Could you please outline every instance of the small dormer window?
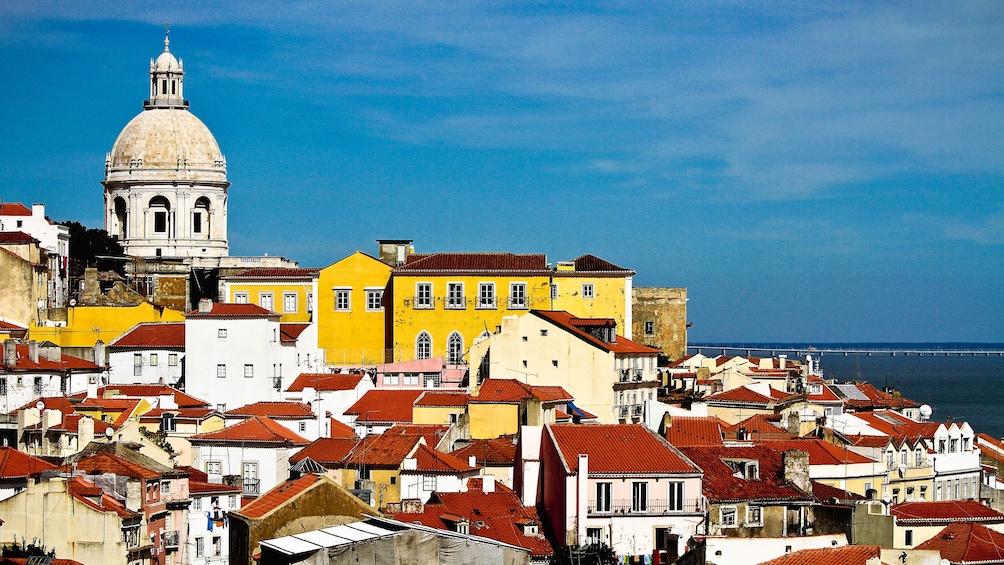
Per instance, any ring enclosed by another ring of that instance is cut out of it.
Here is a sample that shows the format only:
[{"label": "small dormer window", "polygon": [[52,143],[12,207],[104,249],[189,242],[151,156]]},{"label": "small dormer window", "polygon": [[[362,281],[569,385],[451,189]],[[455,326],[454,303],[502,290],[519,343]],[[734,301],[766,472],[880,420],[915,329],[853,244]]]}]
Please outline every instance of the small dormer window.
[{"label": "small dormer window", "polygon": [[172,432],[176,431],[176,420],[174,414],[168,413],[164,413],[162,416],[161,430],[165,432]]},{"label": "small dormer window", "polygon": [[822,394],[822,385],[818,384],[814,384],[810,385],[810,394],[816,395],[821,394]]}]

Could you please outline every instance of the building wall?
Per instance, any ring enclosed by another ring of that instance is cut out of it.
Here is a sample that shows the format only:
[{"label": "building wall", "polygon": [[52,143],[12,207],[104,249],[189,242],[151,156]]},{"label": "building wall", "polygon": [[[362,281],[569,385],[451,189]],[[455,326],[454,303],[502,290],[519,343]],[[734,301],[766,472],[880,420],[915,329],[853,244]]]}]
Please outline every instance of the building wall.
[{"label": "building wall", "polygon": [[[146,349],[116,348],[109,350],[109,382],[116,384],[156,384],[161,382],[174,386],[182,375],[184,357],[185,353],[183,349]],[[142,362],[139,366],[139,375],[136,374],[135,356],[140,354]],[[172,354],[176,360],[171,364]]]},{"label": "building wall", "polygon": [[[617,322],[617,333],[631,339],[633,334],[631,303],[632,288],[630,276],[617,276],[605,277],[577,274],[573,271],[565,271],[560,267],[552,277],[552,284],[557,286],[557,297],[551,301],[550,310],[564,310],[581,317],[598,318],[611,318]],[[589,298],[583,295],[583,287],[586,283],[593,286],[593,297]]]},{"label": "building wall", "polygon": [[46,299],[47,276],[43,267],[38,264],[37,245],[34,262],[29,256],[13,253],[0,247],[0,314],[0,319],[25,326],[39,322],[39,299]]},{"label": "building wall", "polygon": [[[281,315],[280,321],[284,323],[299,323],[310,322],[312,318],[312,305],[307,300],[316,296],[316,281],[293,281],[269,280],[257,281],[238,279],[231,279],[224,282],[225,296],[224,301],[231,303],[238,303],[237,295],[242,293],[247,295],[247,303],[252,303],[263,307],[262,294],[272,295],[272,305],[269,309]],[[286,309],[285,294],[293,294],[297,297],[292,309]]]},{"label": "building wall", "polygon": [[687,294],[686,288],[646,287],[633,287],[631,300],[633,335],[636,341],[659,349],[672,361],[684,357],[687,353],[687,314],[686,310]]},{"label": "building wall", "polygon": [[[804,508],[806,525],[813,523],[811,507],[794,505],[789,508],[783,504],[768,504],[753,502],[738,502],[735,503],[709,504],[709,524],[708,531],[709,535],[720,535],[730,537],[755,538],[766,537],[797,536],[802,532],[785,531],[785,519],[799,512],[799,508]],[[762,526],[744,525],[747,520],[749,506],[759,506],[762,510]],[[721,508],[736,508],[736,526],[723,526],[721,519]]]},{"label": "building wall", "polygon": [[466,406],[454,407],[438,407],[416,406],[413,409],[413,416],[412,420],[414,424],[450,424],[459,421],[461,417],[467,410]]},{"label": "building wall", "polygon": [[[243,463],[248,462],[256,462],[259,481],[259,494],[263,494],[286,480],[289,475],[289,458],[300,450],[300,447],[278,447],[272,448],[243,446],[238,443],[237,445],[192,445],[192,467],[208,473],[210,469],[207,462],[218,462],[222,471],[221,476],[236,476],[243,477]],[[215,475],[210,475],[211,482]]]},{"label": "building wall", "polygon": [[[187,558],[185,562],[191,565],[212,565],[228,558],[229,554],[229,537],[230,525],[228,520],[210,520],[216,516],[224,516],[227,512],[239,510],[242,498],[239,494],[223,493],[216,494],[212,493],[193,493],[188,519],[189,545],[187,549]],[[202,541],[203,553],[201,557],[197,555],[197,544],[200,537]],[[219,538],[219,555],[214,550],[214,538]]]},{"label": "building wall", "polygon": [[[370,468],[369,473],[372,491],[371,496],[372,506],[379,510],[391,503],[397,503],[401,501],[400,468],[389,469],[385,468]],[[342,475],[342,485],[346,488],[355,488],[355,483],[359,475],[358,468],[344,468]]]},{"label": "building wall", "polygon": [[514,434],[519,432],[520,423],[519,418],[519,405],[513,404],[470,403],[468,407],[468,414],[470,418],[470,433],[472,439],[491,439],[506,434]]},{"label": "building wall", "polygon": [[[385,338],[386,314],[389,304],[377,310],[367,309],[367,290],[386,289],[390,278],[390,266],[364,253],[358,251],[321,270],[317,285],[315,310],[318,327],[318,346],[324,349],[328,363],[345,366],[372,365],[387,361]],[[350,311],[336,311],[335,288],[350,289]]]},{"label": "building wall", "polygon": [[31,336],[38,341],[48,340],[65,348],[79,348],[81,352],[72,354],[82,357],[85,350],[92,350],[95,343],[100,340],[107,344],[141,322],[184,322],[184,317],[181,311],[164,308],[158,308],[148,303],[143,303],[136,306],[79,306],[68,308],[66,327],[31,327]]}]

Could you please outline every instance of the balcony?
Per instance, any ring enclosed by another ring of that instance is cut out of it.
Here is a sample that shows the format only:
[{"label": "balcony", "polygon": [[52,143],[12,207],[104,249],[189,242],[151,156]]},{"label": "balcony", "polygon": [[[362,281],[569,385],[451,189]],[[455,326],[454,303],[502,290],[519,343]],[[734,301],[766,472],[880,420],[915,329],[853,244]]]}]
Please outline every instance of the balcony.
[{"label": "balcony", "polygon": [[173,530],[163,531],[163,540],[166,550],[171,551],[177,551],[179,547],[180,537],[179,531]]},{"label": "balcony", "polygon": [[431,296],[413,296],[412,299],[412,304],[414,309],[434,309],[434,298]]},{"label": "balcony", "polygon": [[629,410],[629,408],[625,406],[621,406],[619,410],[619,417],[620,419],[624,419],[628,418]]},{"label": "balcony", "polygon": [[528,303],[526,297],[518,297],[509,297],[507,300],[507,305],[508,309],[528,309]]},{"label": "balcony", "polygon": [[447,309],[456,309],[461,310],[466,309],[466,299],[462,297],[447,297],[445,307]]},{"label": "balcony", "polygon": [[636,406],[632,406],[631,413],[632,417],[640,417],[642,416],[643,408],[641,405],[634,405]]},{"label": "balcony", "polygon": [[480,297],[477,303],[477,309],[497,309],[496,301],[494,297]]},{"label": "balcony", "polygon": [[260,479],[244,479],[242,482],[243,494],[246,496],[258,496],[260,493]]},{"label": "balcony", "polygon": [[674,515],[702,513],[706,510],[702,499],[687,499],[671,501],[664,499],[649,499],[645,505],[637,506],[629,499],[612,501],[604,507],[598,508],[595,500],[591,499],[588,502],[587,512],[588,516],[605,516]]}]

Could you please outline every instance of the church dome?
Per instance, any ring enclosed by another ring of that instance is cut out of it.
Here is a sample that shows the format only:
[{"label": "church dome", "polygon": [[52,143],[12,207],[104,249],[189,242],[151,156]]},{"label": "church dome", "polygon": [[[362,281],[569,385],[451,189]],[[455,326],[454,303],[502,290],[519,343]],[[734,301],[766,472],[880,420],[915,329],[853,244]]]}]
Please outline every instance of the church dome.
[{"label": "church dome", "polygon": [[214,136],[201,120],[187,110],[172,108],[151,108],[140,113],[129,122],[118,136],[108,157],[108,180],[117,180],[111,177],[126,174],[130,179],[171,180],[192,179],[226,182],[226,167],[225,160]]},{"label": "church dome", "polygon": [[172,53],[166,51],[158,56],[154,65],[154,70],[159,71],[178,71],[182,69],[179,62]]}]

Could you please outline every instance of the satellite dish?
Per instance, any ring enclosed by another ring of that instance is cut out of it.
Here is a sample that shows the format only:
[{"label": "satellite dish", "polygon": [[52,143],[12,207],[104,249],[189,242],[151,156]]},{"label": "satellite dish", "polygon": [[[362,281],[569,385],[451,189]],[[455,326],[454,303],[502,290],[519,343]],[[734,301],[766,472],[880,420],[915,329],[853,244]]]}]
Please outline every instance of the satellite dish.
[{"label": "satellite dish", "polygon": [[42,411],[44,409],[45,405],[43,401],[39,400],[36,404],[35,407],[40,411]]},{"label": "satellite dish", "polygon": [[109,428],[106,428],[105,433],[106,437],[110,440],[113,437],[114,433],[113,429],[111,427],[107,427]]},{"label": "satellite dish", "polygon": [[931,415],[932,415],[933,411],[932,407],[930,405],[924,404],[919,409],[920,416],[922,420],[926,420],[930,419]]},{"label": "satellite dish", "polygon": [[74,299],[70,299],[69,304],[72,307],[76,306],[77,301]]}]

